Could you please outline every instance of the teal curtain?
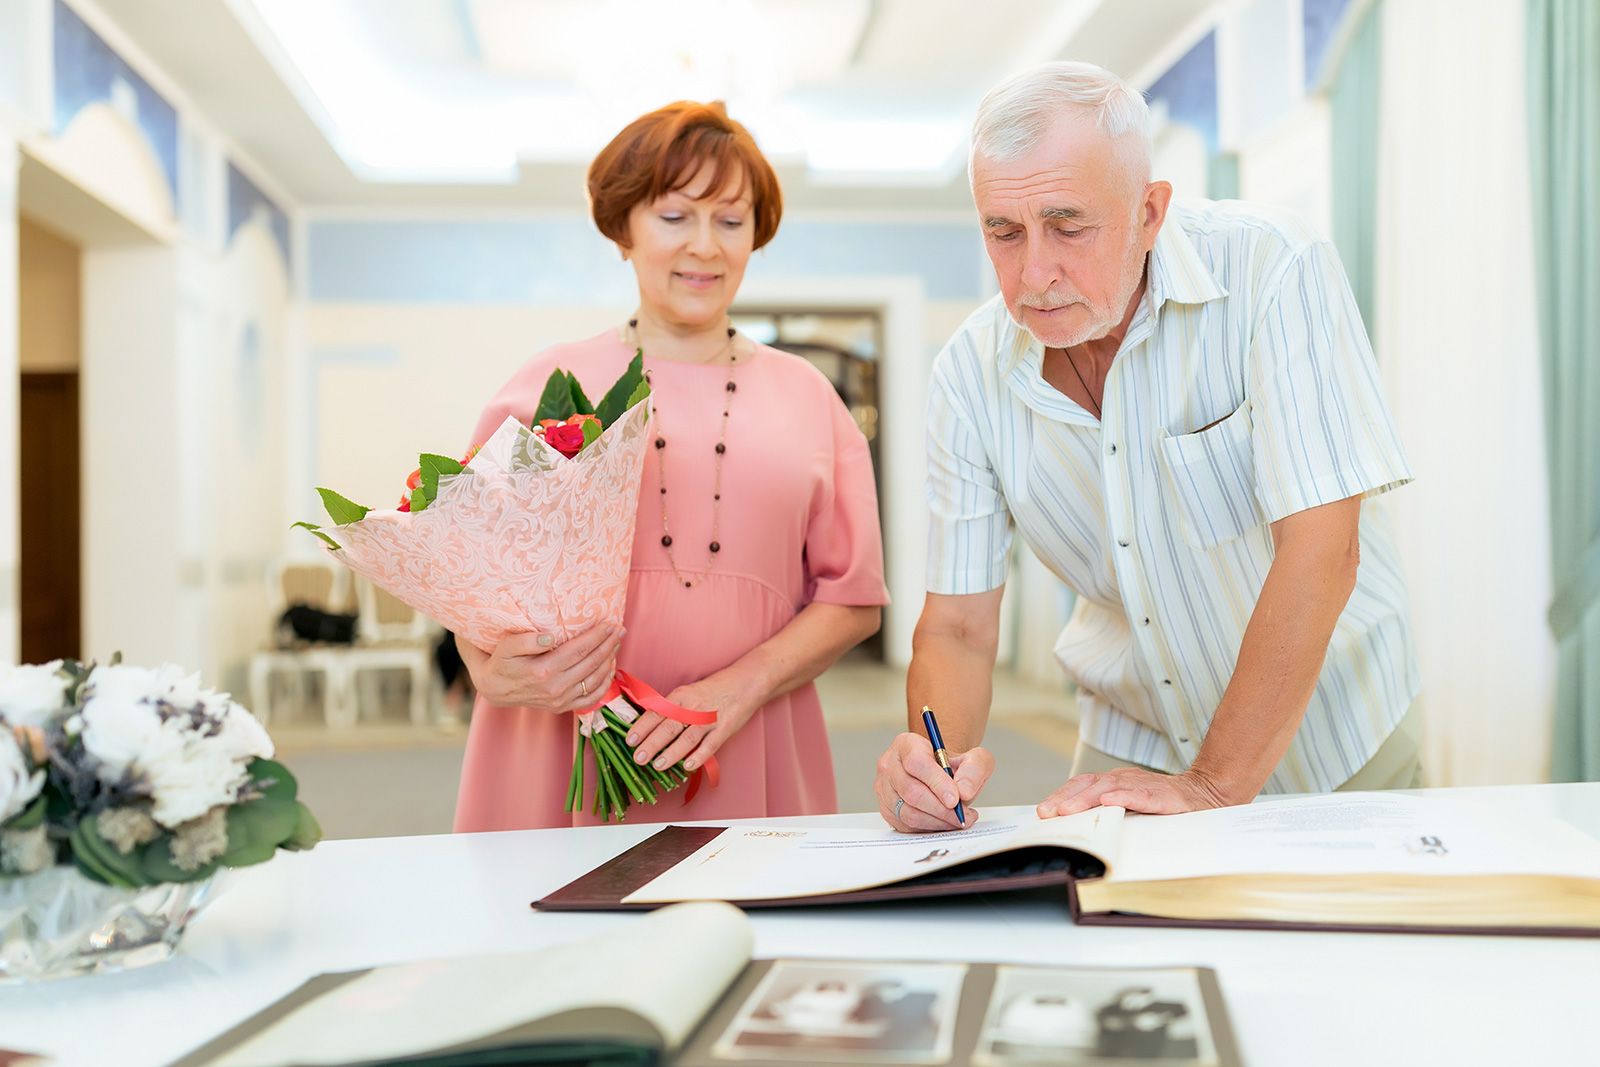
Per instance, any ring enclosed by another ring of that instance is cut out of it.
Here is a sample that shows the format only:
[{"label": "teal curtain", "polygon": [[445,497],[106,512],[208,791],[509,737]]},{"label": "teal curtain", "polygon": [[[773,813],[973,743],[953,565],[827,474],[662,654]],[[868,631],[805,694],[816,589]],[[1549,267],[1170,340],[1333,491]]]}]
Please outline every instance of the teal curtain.
[{"label": "teal curtain", "polygon": [[1369,336],[1375,329],[1375,264],[1381,36],[1380,31],[1380,3],[1353,4],[1348,17],[1356,19],[1328,86],[1330,106],[1332,170],[1331,181],[1333,241],[1338,249]]},{"label": "teal curtain", "polygon": [[1558,645],[1557,699],[1550,776],[1557,781],[1600,780],[1600,4],[1592,0],[1528,0],[1528,60],[1530,143],[1540,332],[1550,485],[1555,598],[1548,617]]},{"label": "teal curtain", "polygon": [[1207,192],[1209,199],[1216,200],[1237,199],[1239,195],[1239,158],[1236,152],[1217,152],[1208,159]]}]

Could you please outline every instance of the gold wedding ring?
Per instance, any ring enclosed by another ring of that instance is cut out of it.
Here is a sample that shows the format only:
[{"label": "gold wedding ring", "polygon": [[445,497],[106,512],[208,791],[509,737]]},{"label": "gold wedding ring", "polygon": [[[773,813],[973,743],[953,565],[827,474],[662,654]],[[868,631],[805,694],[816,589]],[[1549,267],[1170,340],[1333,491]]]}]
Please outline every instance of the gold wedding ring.
[{"label": "gold wedding ring", "polygon": [[581,694],[586,698],[588,694],[586,680],[580,679],[580,688]]}]

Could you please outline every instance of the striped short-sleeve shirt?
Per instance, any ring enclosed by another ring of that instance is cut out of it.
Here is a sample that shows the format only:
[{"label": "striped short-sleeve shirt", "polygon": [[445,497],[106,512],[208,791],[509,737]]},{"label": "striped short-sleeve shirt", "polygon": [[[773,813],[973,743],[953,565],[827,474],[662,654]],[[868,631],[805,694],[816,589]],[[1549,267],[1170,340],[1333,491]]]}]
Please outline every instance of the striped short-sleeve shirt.
[{"label": "striped short-sleeve shirt", "polygon": [[[1043,380],[1043,345],[1014,323],[998,297],[972,314],[938,356],[931,381],[928,427],[930,525],[928,587],[933,593],[969,595],[1003,585],[1013,530],[1077,596],[1077,604],[1056,645],[1057,656],[1078,685],[1082,739],[1119,759],[1177,772],[1192,763],[1233,672],[1243,637],[1275,553],[1269,524],[1298,511],[1403,485],[1411,476],[1380,388],[1373,355],[1336,251],[1295,219],[1234,202],[1174,205],[1149,256],[1145,292],[1107,378],[1100,422]],[[1360,519],[1361,558],[1355,590],[1338,620],[1314,694],[1293,743],[1265,788],[1272,792],[1326,791],[1353,777],[1393,730],[1419,690],[1406,596],[1395,545],[1381,510],[1368,504]]]}]

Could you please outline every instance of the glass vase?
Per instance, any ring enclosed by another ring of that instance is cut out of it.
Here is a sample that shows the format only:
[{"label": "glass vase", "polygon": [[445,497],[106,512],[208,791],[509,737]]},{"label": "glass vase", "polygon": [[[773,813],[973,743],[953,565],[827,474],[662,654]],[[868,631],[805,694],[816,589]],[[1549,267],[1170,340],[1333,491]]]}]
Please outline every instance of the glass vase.
[{"label": "glass vase", "polygon": [[109,886],[87,879],[72,866],[55,866],[31,875],[0,878],[0,982],[32,982],[89,973],[130,969],[171,958],[187,924],[214,895],[214,877],[190,883],[170,883],[130,889]]}]

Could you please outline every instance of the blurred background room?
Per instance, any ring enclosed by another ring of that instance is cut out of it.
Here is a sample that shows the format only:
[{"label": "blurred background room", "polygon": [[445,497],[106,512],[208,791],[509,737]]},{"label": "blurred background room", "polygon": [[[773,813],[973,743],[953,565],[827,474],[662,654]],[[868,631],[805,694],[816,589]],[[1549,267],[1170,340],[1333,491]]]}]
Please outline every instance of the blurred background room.
[{"label": "blurred background room", "polygon": [[[396,498],[419,450],[460,454],[486,399],[533,352],[619,324],[633,305],[633,274],[588,220],[582,176],[595,151],[635,115],[676,99],[723,99],[779,167],[787,210],[775,241],[754,258],[733,315],[743,332],[809,359],[832,380],[869,441],[876,466],[890,595],[882,631],[820,680],[845,810],[871,809],[872,762],[904,721],[903,675],[924,587],[923,412],[928,366],[948,335],[995,290],[966,181],[967,131],[982,93],[1006,75],[1055,57],[1103,64],[1146,92],[1156,113],[1156,173],[1187,197],[1239,198],[1291,207],[1335,240],[1359,301],[1417,482],[1384,500],[1406,563],[1423,684],[1428,785],[1467,785],[1600,777],[1600,318],[1600,149],[1600,3],[1587,0],[245,0],[0,0],[0,455],[12,486],[0,511],[0,659],[110,656],[195,667],[264,717],[332,837],[448,831],[470,702],[437,661],[437,627],[326,562],[315,539],[289,524],[322,515],[315,485],[371,502]],[[1007,587],[991,744],[1001,763],[989,803],[1033,802],[1065,778],[1075,741],[1074,696],[1052,652],[1073,597],[1022,548]]]}]

